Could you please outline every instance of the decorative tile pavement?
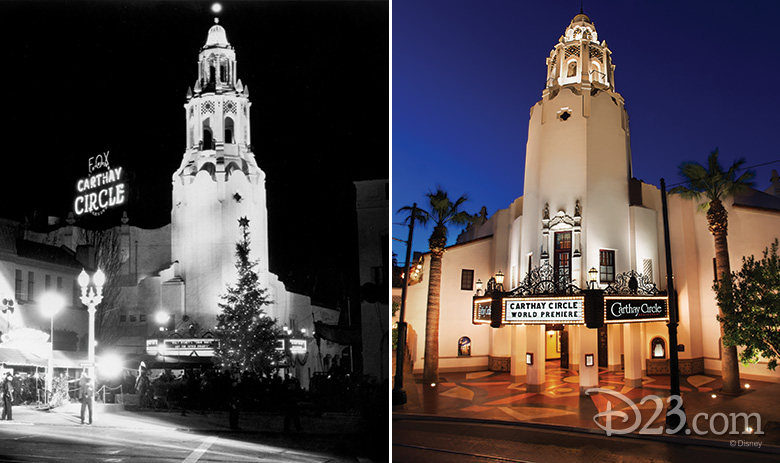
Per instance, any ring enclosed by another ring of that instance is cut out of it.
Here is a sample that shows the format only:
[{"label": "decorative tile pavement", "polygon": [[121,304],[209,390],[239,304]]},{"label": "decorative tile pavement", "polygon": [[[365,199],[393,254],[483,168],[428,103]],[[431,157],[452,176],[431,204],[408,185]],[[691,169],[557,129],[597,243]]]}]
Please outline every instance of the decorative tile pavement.
[{"label": "decorative tile pavement", "polygon": [[[527,392],[527,383],[513,382],[509,373],[486,371],[467,373],[448,373],[437,386],[423,385],[418,378],[415,384],[421,399],[419,409],[405,408],[405,412],[501,420],[541,422],[576,427],[597,428],[596,420],[603,424],[609,419],[613,424],[624,423],[623,419],[628,417],[628,427],[636,418],[631,405],[638,409],[644,427],[660,426],[668,406],[667,400],[671,388],[669,376],[644,376],[640,387],[626,386],[623,372],[599,369],[599,388],[621,394],[634,403],[628,403],[620,397],[607,392],[580,395],[578,372],[574,370],[560,368],[557,362],[547,362],[545,390],[538,392]],[[705,375],[693,375],[680,377],[680,387],[687,407],[702,409],[712,404],[711,392],[719,389],[722,384],[721,378]]]}]

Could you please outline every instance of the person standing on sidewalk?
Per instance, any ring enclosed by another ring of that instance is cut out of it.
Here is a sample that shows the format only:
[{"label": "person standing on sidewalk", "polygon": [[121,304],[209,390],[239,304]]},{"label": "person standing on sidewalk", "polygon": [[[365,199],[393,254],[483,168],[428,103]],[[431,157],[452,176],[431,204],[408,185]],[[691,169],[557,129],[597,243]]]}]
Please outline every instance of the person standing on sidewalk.
[{"label": "person standing on sidewalk", "polygon": [[13,391],[13,387],[12,383],[13,377],[9,371],[6,375],[2,384],[2,390],[1,388],[0,393],[2,396],[2,406],[3,404],[2,420],[12,420],[12,411]]},{"label": "person standing on sidewalk", "polygon": [[84,372],[82,372],[80,383],[79,397],[81,401],[81,411],[80,415],[81,419],[81,424],[84,424],[85,410],[87,407],[89,411],[89,424],[92,424],[94,389],[92,383],[92,379]]},{"label": "person standing on sidewalk", "polygon": [[285,434],[289,433],[290,424],[293,423],[297,431],[301,432],[302,428],[299,415],[298,402],[301,390],[300,387],[300,383],[297,378],[293,377],[286,373],[286,377],[283,383],[284,413],[284,432]]}]

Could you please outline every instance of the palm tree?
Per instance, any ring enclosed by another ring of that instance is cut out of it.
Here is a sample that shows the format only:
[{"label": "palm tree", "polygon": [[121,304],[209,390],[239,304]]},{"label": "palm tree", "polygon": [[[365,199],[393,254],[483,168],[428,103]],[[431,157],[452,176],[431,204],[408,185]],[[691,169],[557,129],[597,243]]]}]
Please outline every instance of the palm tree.
[{"label": "palm tree", "polygon": [[[471,215],[461,210],[461,206],[469,198],[464,194],[454,201],[449,200],[448,193],[438,185],[435,192],[426,193],[429,203],[429,209],[416,208],[417,214],[416,219],[423,225],[433,221],[434,229],[429,241],[431,256],[426,314],[425,348],[423,380],[425,384],[438,383],[439,335],[440,293],[442,258],[447,243],[448,225],[463,225],[468,223],[473,219]],[[412,207],[399,208],[399,212],[406,211],[412,212]]]},{"label": "palm tree", "polygon": [[[678,193],[684,197],[705,201],[699,205],[699,210],[706,213],[709,229],[714,238],[716,268],[718,279],[722,280],[730,275],[730,267],[727,236],[728,214],[723,204],[723,200],[753,186],[754,172],[749,170],[737,177],[737,173],[741,170],[745,160],[741,159],[734,162],[728,170],[724,170],[718,160],[718,149],[710,154],[707,167],[695,162],[684,162],[678,167],[686,185],[671,189],[671,193]],[[740,392],[739,369],[736,347],[722,344],[722,368],[723,392],[735,394]],[[719,319],[724,317],[725,304],[719,304]],[[721,340],[725,340],[724,325],[720,322]]]}]

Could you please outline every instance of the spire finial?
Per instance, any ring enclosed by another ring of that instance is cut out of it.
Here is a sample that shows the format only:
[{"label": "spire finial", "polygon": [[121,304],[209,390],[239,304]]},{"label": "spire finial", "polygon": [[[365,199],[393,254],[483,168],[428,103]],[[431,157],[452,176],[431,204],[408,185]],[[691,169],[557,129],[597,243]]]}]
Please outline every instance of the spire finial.
[{"label": "spire finial", "polygon": [[216,17],[214,19],[215,24],[218,24],[219,23],[219,19],[220,18]]},{"label": "spire finial", "polygon": [[581,5],[580,14],[584,14],[583,6],[584,0],[581,0]]}]

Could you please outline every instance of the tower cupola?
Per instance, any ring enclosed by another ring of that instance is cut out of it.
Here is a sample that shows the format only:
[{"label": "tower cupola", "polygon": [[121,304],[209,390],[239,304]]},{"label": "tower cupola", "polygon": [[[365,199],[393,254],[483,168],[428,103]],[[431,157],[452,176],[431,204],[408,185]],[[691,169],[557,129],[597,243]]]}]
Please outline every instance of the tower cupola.
[{"label": "tower cupola", "polygon": [[235,51],[228,41],[225,29],[218,24],[219,19],[215,17],[215,25],[210,28],[205,45],[201,48],[199,56],[199,68],[198,79],[195,85],[195,94],[204,93],[222,93],[236,90],[236,62]]},{"label": "tower cupola", "polygon": [[598,36],[595,26],[587,15],[581,13],[575,16],[551,52],[547,62],[548,70],[546,88],[550,88],[574,84],[591,83],[594,88],[614,91],[614,67],[611,60],[611,53],[605,41],[599,43]]}]

